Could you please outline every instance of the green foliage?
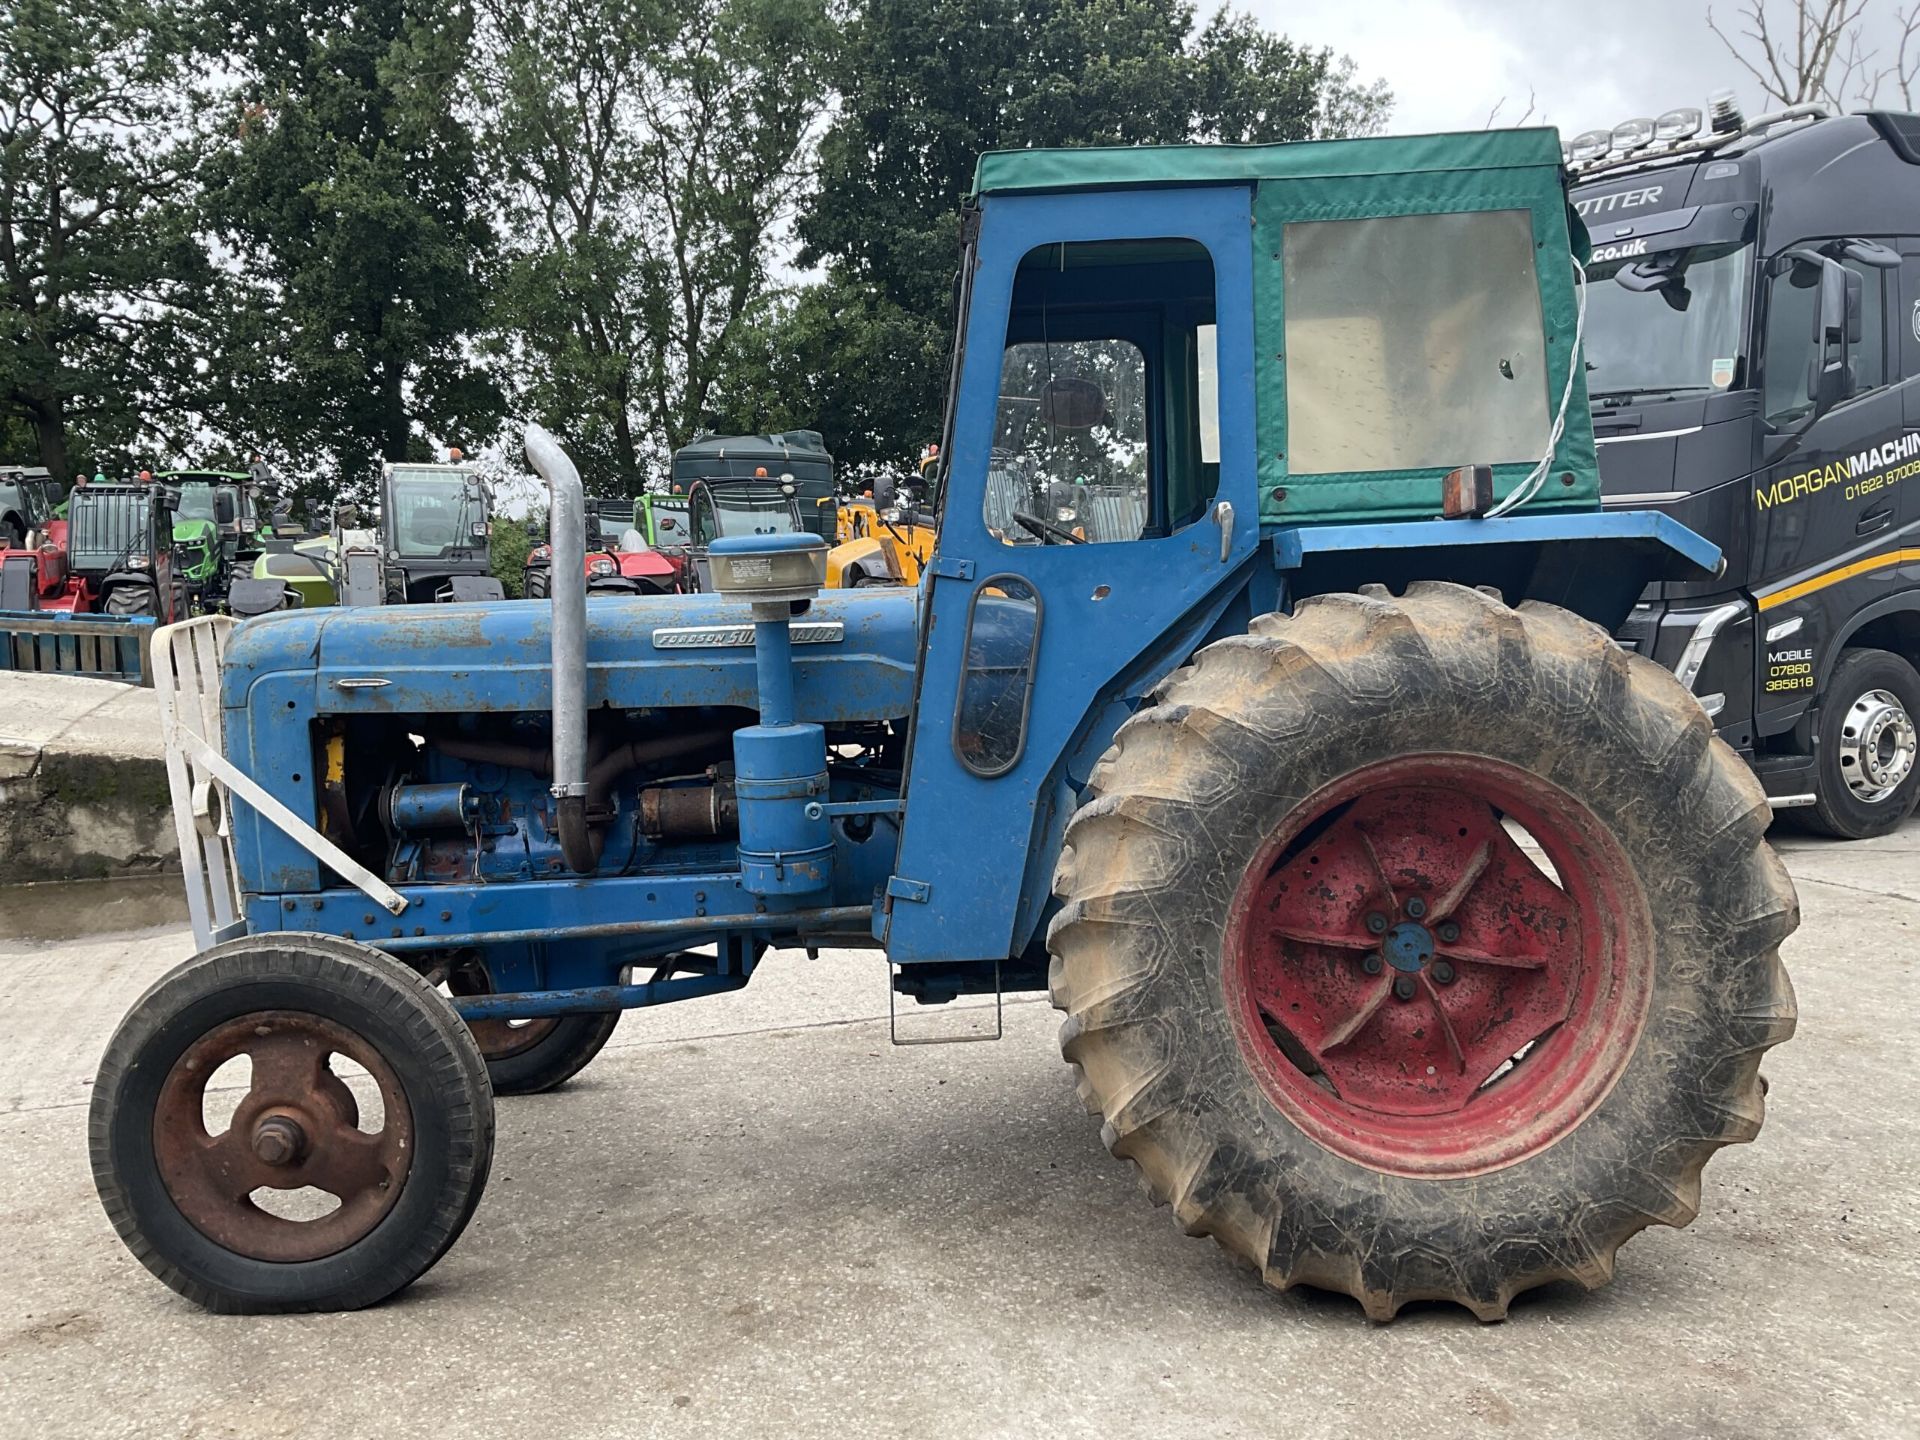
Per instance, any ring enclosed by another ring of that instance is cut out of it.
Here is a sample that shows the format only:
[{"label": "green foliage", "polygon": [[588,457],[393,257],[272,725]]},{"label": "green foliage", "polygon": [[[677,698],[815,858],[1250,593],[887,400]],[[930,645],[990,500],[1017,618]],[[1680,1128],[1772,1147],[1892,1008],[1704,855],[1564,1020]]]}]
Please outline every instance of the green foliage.
[{"label": "green foliage", "polygon": [[238,261],[222,323],[225,342],[214,372],[213,406],[225,428],[294,459],[300,493],[369,493],[379,460],[425,459],[437,440],[466,442],[494,430],[501,398],[472,362],[466,342],[485,322],[482,273],[493,242],[472,131],[462,116],[474,19],[464,0],[223,0],[217,11],[239,80],[233,138],[209,169],[208,223]]},{"label": "green foliage", "polygon": [[523,577],[526,558],[535,543],[525,522],[497,517],[493,519],[489,542],[490,573],[501,582],[507,598],[514,599],[523,598]]},{"label": "green foliage", "polygon": [[507,259],[499,279],[493,349],[516,388],[518,407],[576,444],[597,488],[638,492],[647,469],[693,436],[769,287],[770,236],[793,213],[803,183],[802,148],[827,95],[822,70],[830,32],[823,0],[488,0],[484,80],[491,116],[487,153],[506,186]]},{"label": "green foliage", "polygon": [[194,225],[192,179],[200,152],[198,108],[179,15],[168,0],[14,0],[0,15],[0,435],[6,459],[39,462],[66,478],[78,463],[121,474],[185,414],[193,381],[191,323],[209,274]]},{"label": "green foliage", "polygon": [[1377,129],[1389,102],[1343,62],[1224,9],[1201,22],[1189,0],[200,0],[15,0],[0,13],[0,459],[120,473],[147,462],[237,463],[265,451],[292,502],[370,499],[380,459],[422,459],[447,442],[479,451],[509,414],[540,420],[566,439],[595,493],[638,493],[695,432],[817,428],[853,467],[903,463],[938,433],[947,375],[960,204],[982,150],[1030,145],[1290,139]]}]

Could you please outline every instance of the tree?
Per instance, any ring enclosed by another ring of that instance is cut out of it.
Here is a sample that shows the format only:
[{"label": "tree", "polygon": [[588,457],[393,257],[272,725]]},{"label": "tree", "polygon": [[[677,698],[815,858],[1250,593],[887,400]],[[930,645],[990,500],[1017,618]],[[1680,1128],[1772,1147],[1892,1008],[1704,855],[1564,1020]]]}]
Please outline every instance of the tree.
[{"label": "tree", "polygon": [[1377,131],[1391,106],[1385,87],[1359,85],[1350,62],[1266,31],[1250,18],[1222,10],[1197,29],[1187,0],[869,0],[845,27],[835,72],[843,98],[821,144],[820,186],[799,222],[800,265],[825,267],[824,285],[796,300],[781,319],[785,334],[761,345],[792,357],[771,394],[738,396],[736,405],[786,415],[823,401],[847,413],[816,424],[833,437],[838,456],[857,465],[900,461],[933,435],[941,417],[961,203],[982,151],[1029,146],[1203,141],[1270,142]]},{"label": "tree", "polygon": [[1766,97],[1783,105],[1819,102],[1838,112],[1851,105],[1874,106],[1884,88],[1897,91],[1903,104],[1911,109],[1920,61],[1920,2],[1894,13],[1898,42],[1890,65],[1880,65],[1881,49],[1868,43],[1867,12],[1874,0],[1791,0],[1781,8],[1764,0],[1747,0],[1737,9],[1737,33],[1729,35],[1708,10],[1707,25],[1739,63],[1757,81]]},{"label": "tree", "polygon": [[211,401],[223,429],[290,455],[308,493],[331,489],[330,477],[366,489],[378,460],[423,459],[437,440],[473,442],[497,426],[501,397],[476,364],[467,341],[483,319],[483,270],[492,244],[472,132],[464,118],[474,18],[463,0],[224,0],[242,99],[234,115],[234,139],[212,171],[209,220],[233,260],[230,308],[221,319],[226,341],[210,381]]},{"label": "tree", "polygon": [[492,113],[488,152],[507,185],[508,258],[499,280],[493,347],[521,407],[577,444],[588,465],[633,492],[648,466],[698,432],[731,359],[771,291],[772,240],[790,218],[807,181],[806,142],[827,94],[821,70],[828,30],[823,0],[489,0],[485,86]]},{"label": "tree", "polygon": [[207,267],[191,223],[198,109],[178,16],[164,0],[15,0],[0,20],[0,430],[22,460],[30,454],[64,480],[79,457],[113,470],[159,439],[184,410],[183,391],[193,346],[185,338],[204,291]]}]

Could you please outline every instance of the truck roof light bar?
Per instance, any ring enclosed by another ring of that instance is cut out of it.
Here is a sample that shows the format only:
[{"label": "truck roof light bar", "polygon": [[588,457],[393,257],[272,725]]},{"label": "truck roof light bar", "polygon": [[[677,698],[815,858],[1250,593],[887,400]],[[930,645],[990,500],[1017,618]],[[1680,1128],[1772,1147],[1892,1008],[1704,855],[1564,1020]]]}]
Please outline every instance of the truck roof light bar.
[{"label": "truck roof light bar", "polygon": [[[1829,119],[1827,107],[1810,101],[1756,117],[1730,130],[1720,129],[1722,111],[1712,110],[1714,129],[1699,135],[1697,123],[1682,136],[1677,133],[1701,114],[1696,108],[1684,107],[1666,112],[1656,120],[1636,119],[1625,121],[1611,130],[1585,131],[1562,149],[1571,175],[1582,180],[1613,171],[1648,166],[1690,155],[1705,155],[1739,140],[1759,138],[1780,125]],[[1727,112],[1734,122],[1741,122],[1737,106]],[[1596,153],[1593,147],[1604,136],[1607,148]],[[1665,131],[1675,130],[1677,138],[1667,141]],[[1647,127],[1647,139],[1639,139],[1641,126]]]}]

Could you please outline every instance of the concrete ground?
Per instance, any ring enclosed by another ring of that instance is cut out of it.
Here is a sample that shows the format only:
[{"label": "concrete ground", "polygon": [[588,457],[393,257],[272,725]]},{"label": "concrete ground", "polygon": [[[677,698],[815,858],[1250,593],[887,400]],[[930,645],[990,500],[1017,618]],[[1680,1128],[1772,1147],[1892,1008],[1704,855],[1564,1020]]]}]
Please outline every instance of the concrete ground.
[{"label": "concrete ground", "polygon": [[[564,1093],[502,1103],[493,1183],[469,1231],[438,1268],[393,1304],[351,1316],[211,1318],[171,1295],[125,1254],[99,1211],[86,1170],[84,1125],[90,1075],[112,1025],[144,986],[190,949],[178,927],[0,950],[0,1434],[38,1437],[431,1436],[532,1433],[549,1440],[599,1436],[1348,1436],[1355,1435],[1896,1436],[1920,1434],[1920,1365],[1911,1336],[1920,1293],[1920,1075],[1912,1030],[1920,1013],[1920,826],[1875,844],[1784,840],[1807,918],[1787,951],[1801,1005],[1800,1035],[1769,1058],[1770,1112],[1764,1135],[1708,1166],[1703,1215],[1689,1230],[1647,1233],[1626,1247],[1613,1285],[1591,1296],[1559,1287],[1518,1303],[1506,1324],[1484,1327],[1454,1308],[1422,1307],[1374,1328],[1342,1297],[1269,1294],[1211,1245],[1183,1237],[1106,1152],[1072,1092],[1045,1001],[1010,1004],[1002,1044],[895,1050],[887,1044],[882,965],[872,956],[778,957],[746,993],[626,1019],[608,1052]],[[981,1023],[979,1010],[911,1013],[914,1023]]]}]

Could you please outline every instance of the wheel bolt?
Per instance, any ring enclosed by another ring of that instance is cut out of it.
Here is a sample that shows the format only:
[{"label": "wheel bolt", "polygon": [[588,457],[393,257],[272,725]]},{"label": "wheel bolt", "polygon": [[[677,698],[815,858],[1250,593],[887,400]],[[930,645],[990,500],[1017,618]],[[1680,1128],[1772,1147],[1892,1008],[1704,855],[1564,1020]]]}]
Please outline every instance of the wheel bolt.
[{"label": "wheel bolt", "polygon": [[1366,926],[1370,932],[1377,935],[1384,934],[1389,927],[1388,916],[1378,911],[1369,913],[1366,917]]},{"label": "wheel bolt", "polygon": [[270,1116],[257,1126],[252,1137],[252,1148],[257,1158],[267,1165],[277,1167],[289,1164],[296,1160],[305,1149],[306,1138],[302,1129],[294,1120],[281,1116]]},{"label": "wheel bolt", "polygon": [[1454,943],[1458,941],[1461,932],[1458,923],[1451,921],[1446,921],[1439,925],[1436,932],[1440,941],[1444,943]]},{"label": "wheel bolt", "polygon": [[1381,973],[1384,967],[1381,955],[1377,953],[1369,953],[1361,960],[1361,966],[1364,972],[1369,975],[1377,975]]},{"label": "wheel bolt", "polygon": [[1408,899],[1405,903],[1405,911],[1410,918],[1417,920],[1423,917],[1427,911],[1427,904],[1422,898],[1415,896]]},{"label": "wheel bolt", "polygon": [[1393,984],[1393,993],[1398,1000],[1405,1001],[1411,1000],[1416,992],[1415,981],[1409,976],[1402,975],[1396,978]]},{"label": "wheel bolt", "polygon": [[1433,965],[1431,973],[1435,983],[1443,985],[1452,983],[1456,977],[1454,967],[1446,961],[1440,960]]}]

